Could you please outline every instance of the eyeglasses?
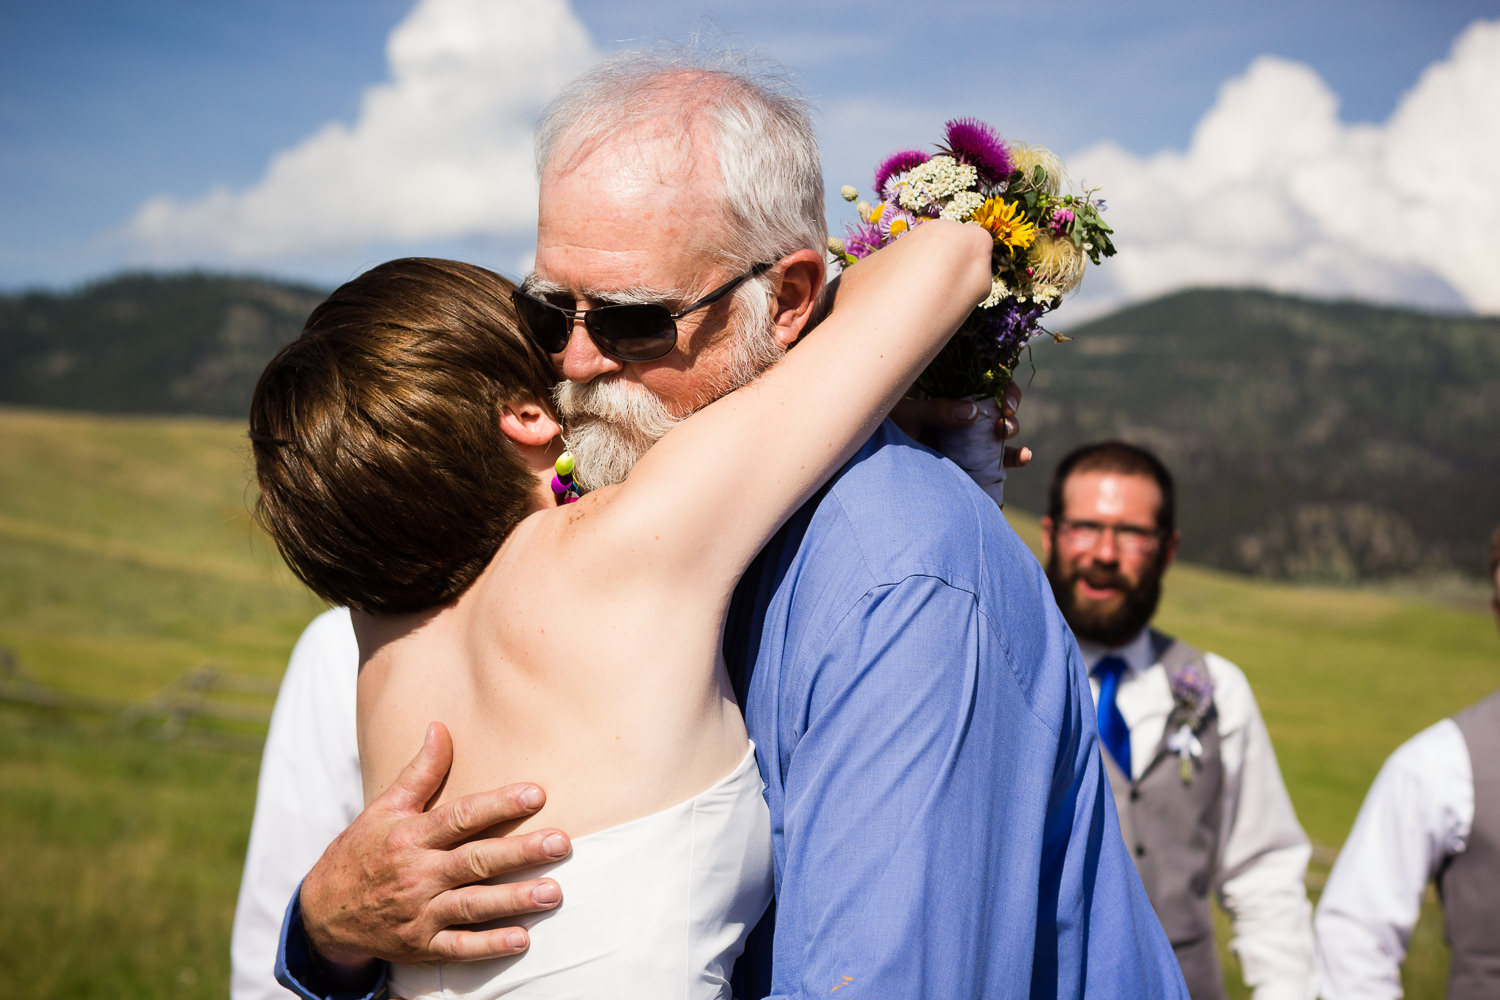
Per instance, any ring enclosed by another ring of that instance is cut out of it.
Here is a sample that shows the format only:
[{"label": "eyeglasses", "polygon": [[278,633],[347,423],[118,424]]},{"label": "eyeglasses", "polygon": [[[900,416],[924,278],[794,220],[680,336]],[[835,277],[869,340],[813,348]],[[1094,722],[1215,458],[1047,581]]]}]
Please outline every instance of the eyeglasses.
[{"label": "eyeglasses", "polygon": [[576,317],[581,315],[590,338],[602,353],[623,362],[641,362],[659,359],[672,351],[677,341],[676,321],[693,312],[710,307],[728,295],[743,282],[760,275],[773,266],[771,262],[759,264],[715,289],[678,312],[671,312],[667,306],[659,303],[609,304],[590,309],[565,308],[535,297],[519,289],[510,293],[522,327],[540,348],[551,355],[561,353],[566,347]]},{"label": "eyeglasses", "polygon": [[1084,520],[1061,520],[1058,526],[1058,530],[1063,539],[1070,547],[1085,549],[1096,547],[1107,531],[1114,535],[1115,543],[1122,552],[1133,555],[1147,555],[1159,545],[1162,535],[1160,529],[1130,525],[1108,524]]}]

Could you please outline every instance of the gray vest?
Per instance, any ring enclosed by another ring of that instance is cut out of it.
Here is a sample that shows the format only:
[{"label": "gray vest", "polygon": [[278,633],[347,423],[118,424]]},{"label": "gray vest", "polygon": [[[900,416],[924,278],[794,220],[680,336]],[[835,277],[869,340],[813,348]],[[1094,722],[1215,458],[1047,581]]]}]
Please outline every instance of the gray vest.
[{"label": "gray vest", "polygon": [[[1108,753],[1103,753],[1124,839],[1148,896],[1174,950],[1192,1000],[1224,1000],[1226,995],[1214,939],[1212,912],[1208,897],[1219,854],[1223,777],[1217,710],[1210,704],[1194,731],[1203,748],[1200,757],[1183,760],[1167,743],[1181,723],[1174,713],[1149,763],[1134,782],[1123,773]],[[1150,635],[1155,660],[1163,665],[1170,679],[1194,663],[1206,676],[1203,654],[1189,645],[1153,630]]]},{"label": "gray vest", "polygon": [[1500,691],[1453,717],[1468,747],[1473,774],[1474,794],[1474,823],[1465,850],[1446,861],[1436,880],[1443,902],[1446,936],[1452,952],[1448,993],[1449,1000],[1493,1000],[1500,995]]}]

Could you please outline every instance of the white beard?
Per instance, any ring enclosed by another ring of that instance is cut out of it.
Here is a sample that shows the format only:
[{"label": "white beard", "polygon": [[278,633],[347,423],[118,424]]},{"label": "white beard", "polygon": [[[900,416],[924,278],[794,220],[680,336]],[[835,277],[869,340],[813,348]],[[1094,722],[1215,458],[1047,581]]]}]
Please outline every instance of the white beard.
[{"label": "white beard", "polygon": [[599,377],[588,383],[561,382],[553,389],[556,406],[565,426],[564,443],[575,459],[575,481],[584,492],[621,482],[647,450],[683,418],[673,416],[659,398],[643,387],[616,374]]},{"label": "white beard", "polygon": [[[639,384],[612,373],[587,383],[562,382],[554,388],[554,400],[565,427],[563,441],[575,460],[575,479],[581,490],[587,491],[622,482],[647,450],[689,414],[675,417],[658,397]],[[741,332],[733,338],[723,371],[701,377],[711,399],[718,398],[754,380],[785,352],[768,317],[762,330]]]}]

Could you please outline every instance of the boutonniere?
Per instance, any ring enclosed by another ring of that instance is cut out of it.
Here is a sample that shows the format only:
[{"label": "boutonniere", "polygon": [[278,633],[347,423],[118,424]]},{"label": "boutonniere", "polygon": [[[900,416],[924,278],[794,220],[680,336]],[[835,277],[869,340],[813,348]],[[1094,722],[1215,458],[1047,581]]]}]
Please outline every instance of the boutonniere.
[{"label": "boutonniere", "polygon": [[1167,742],[1167,748],[1178,756],[1181,779],[1185,785],[1191,783],[1194,762],[1201,757],[1203,750],[1201,742],[1196,735],[1212,706],[1213,698],[1213,683],[1202,662],[1193,662],[1170,674],[1170,686],[1174,704],[1167,727],[1170,732]]},{"label": "boutonniere", "polygon": [[1181,778],[1185,785],[1191,783],[1193,762],[1202,756],[1202,745],[1190,724],[1183,722],[1177,730],[1168,737],[1167,747],[1178,756]]}]

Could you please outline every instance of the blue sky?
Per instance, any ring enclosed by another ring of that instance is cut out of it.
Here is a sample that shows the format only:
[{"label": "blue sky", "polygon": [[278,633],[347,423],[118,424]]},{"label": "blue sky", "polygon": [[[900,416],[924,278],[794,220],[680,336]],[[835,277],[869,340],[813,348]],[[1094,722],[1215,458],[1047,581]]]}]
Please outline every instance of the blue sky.
[{"label": "blue sky", "polygon": [[[1494,165],[1500,161],[1500,4],[1464,2],[1187,2],[1095,0],[835,4],[771,0],[713,5],[592,0],[153,0],[57,0],[0,10],[0,289],[71,285],[132,267],[202,267],[290,276],[330,286],[387,257],[421,252],[472,259],[516,275],[529,261],[535,190],[529,175],[529,122],[558,86],[604,52],[701,33],[781,61],[818,106],[828,187],[867,185],[872,164],[893,147],[931,144],[947,117],[978,115],[1009,137],[1050,146],[1064,157],[1075,180],[1103,186],[1123,252],[1085,285],[1084,312],[1193,283],[1236,283],[1500,314],[1500,256],[1473,232],[1500,229]],[[829,210],[836,231],[850,214],[836,201]]]}]

